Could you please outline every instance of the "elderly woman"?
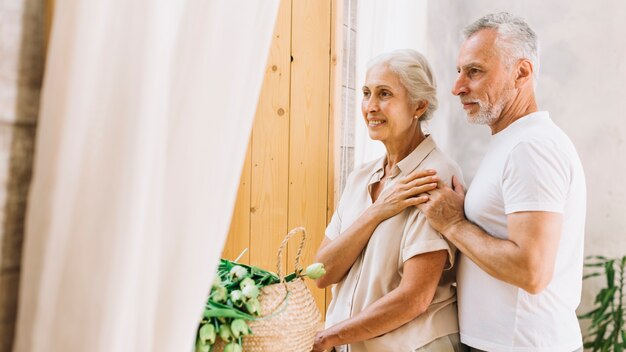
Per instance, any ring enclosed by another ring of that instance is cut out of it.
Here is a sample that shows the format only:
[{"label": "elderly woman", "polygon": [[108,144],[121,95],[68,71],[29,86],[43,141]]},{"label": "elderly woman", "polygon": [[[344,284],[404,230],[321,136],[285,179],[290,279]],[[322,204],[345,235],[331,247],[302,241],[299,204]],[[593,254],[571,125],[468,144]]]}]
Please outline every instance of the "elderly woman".
[{"label": "elderly woman", "polygon": [[[371,139],[382,141],[386,148],[386,156],[361,166],[352,172],[337,209],[325,233],[325,237],[315,259],[324,264],[328,273],[316,281],[321,289],[333,284],[333,299],[328,309],[325,330],[318,332],[313,351],[329,350],[358,352],[459,351],[459,344],[455,287],[454,266],[456,249],[429,225],[421,212],[414,206],[428,200],[427,192],[435,188],[438,182],[450,183],[453,175],[461,179],[458,166],[438,149],[432,137],[425,135],[421,128],[421,122],[430,119],[437,106],[436,89],[431,69],[424,56],[413,50],[399,50],[384,54],[372,60],[368,66],[361,109]],[[437,178],[431,170],[437,170]]]}]

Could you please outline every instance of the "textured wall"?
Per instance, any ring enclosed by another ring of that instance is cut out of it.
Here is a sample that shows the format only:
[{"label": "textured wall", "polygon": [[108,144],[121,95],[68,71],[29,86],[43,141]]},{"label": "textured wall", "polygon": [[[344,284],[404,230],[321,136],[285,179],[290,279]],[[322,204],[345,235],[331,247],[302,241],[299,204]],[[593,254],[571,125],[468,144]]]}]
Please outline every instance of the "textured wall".
[{"label": "textured wall", "polygon": [[39,92],[41,84],[43,68],[43,6],[41,0],[3,0],[0,4],[0,352],[11,351],[16,315],[25,209],[27,192],[30,184],[36,122],[39,106]]},{"label": "textured wall", "polygon": [[[626,42],[623,38],[626,28],[623,16],[626,11],[626,1],[610,0],[599,3],[582,0],[569,1],[565,0],[552,1],[532,0],[506,2],[482,0],[463,2],[448,0],[429,1],[428,31],[429,35],[429,56],[435,64],[440,86],[441,107],[434,121],[435,134],[445,140],[445,147],[461,165],[468,181],[473,177],[489,139],[489,128],[468,125],[457,98],[449,94],[456,75],[455,64],[462,27],[486,13],[505,10],[524,17],[539,35],[542,47],[540,76],[538,86],[538,101],[540,109],[549,111],[553,120],[570,136],[577,148],[585,169],[588,189],[588,201],[585,254],[602,254],[610,256],[626,255],[626,182],[621,181],[626,173],[626,106],[624,102],[626,87]],[[581,311],[587,311],[598,288],[600,281],[585,281]]]}]

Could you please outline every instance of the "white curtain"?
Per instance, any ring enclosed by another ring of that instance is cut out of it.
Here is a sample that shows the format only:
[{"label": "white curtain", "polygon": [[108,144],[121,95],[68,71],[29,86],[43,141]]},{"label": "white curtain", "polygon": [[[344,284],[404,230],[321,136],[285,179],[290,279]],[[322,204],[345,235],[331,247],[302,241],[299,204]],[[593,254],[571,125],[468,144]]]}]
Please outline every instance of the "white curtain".
[{"label": "white curtain", "polygon": [[83,352],[190,351],[215,267],[227,233],[277,12],[278,0],[249,1],[219,0],[115,0],[99,1],[57,0],[44,84],[33,179],[29,201],[15,351]]},{"label": "white curtain", "polygon": [[427,56],[427,0],[396,0],[392,2],[385,0],[366,0],[358,2],[357,17],[356,79],[357,94],[353,103],[357,106],[355,120],[355,166],[379,157],[385,153],[385,149],[382,143],[370,139],[361,113],[360,106],[362,95],[360,91],[365,79],[367,62],[378,54],[396,49],[410,48],[418,51]]}]

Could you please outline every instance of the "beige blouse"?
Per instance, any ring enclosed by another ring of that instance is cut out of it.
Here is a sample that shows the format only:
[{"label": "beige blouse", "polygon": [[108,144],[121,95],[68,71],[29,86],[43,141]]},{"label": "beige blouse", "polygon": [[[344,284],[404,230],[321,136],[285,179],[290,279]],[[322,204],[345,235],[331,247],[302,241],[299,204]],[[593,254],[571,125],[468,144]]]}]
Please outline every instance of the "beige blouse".
[{"label": "beige blouse", "polygon": [[[335,346],[337,351],[363,352],[367,351],[386,352],[413,351],[437,338],[459,331],[457,315],[454,266],[456,249],[427,223],[426,219],[416,207],[410,207],[397,215],[380,223],[373,233],[368,243],[347,274],[332,290],[333,298],[327,312],[326,328],[332,326],[357,314],[376,301],[399,286],[403,273],[404,262],[414,256],[432,251],[447,250],[449,261],[437,288],[433,301],[427,310],[415,319],[395,330],[375,338],[346,346]],[[372,203],[370,192],[372,184],[380,181],[386,161],[384,157],[366,164],[351,173],[339,204],[326,231],[326,237],[332,240],[341,235]],[[432,137],[427,137],[417,148],[395,166],[385,187],[391,187],[400,178],[409,174],[416,169],[436,169],[439,177],[450,185],[453,174],[462,180],[459,167],[437,148]]]}]

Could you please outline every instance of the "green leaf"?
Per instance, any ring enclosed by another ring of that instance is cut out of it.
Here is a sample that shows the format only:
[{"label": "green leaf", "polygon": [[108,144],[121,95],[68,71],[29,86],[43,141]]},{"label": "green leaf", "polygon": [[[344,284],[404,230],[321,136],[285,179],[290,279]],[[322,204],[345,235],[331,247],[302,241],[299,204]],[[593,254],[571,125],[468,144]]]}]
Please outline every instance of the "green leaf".
[{"label": "green leaf", "polygon": [[291,282],[292,281],[296,278],[297,278],[297,274],[294,272],[290,274],[285,277],[285,281],[287,282]]},{"label": "green leaf", "polygon": [[609,260],[611,261],[606,262],[604,266],[605,266],[605,269],[607,281],[607,287],[610,288],[616,287],[615,286],[614,278],[615,274],[614,265],[614,260]]},{"label": "green leaf", "polygon": [[605,261],[609,259],[608,258],[604,256],[596,255],[588,255],[590,256],[586,256],[585,259],[587,261],[593,259],[601,260]]},{"label": "green leaf", "polygon": [[602,304],[608,306],[613,300],[615,296],[615,292],[617,291],[617,287],[613,286],[614,287],[611,287],[606,291],[602,301]]},{"label": "green leaf", "polygon": [[597,272],[595,273],[588,274],[583,276],[583,280],[590,278],[600,276],[604,274]]},{"label": "green leaf", "polygon": [[588,319],[592,317],[596,312],[600,310],[600,308],[596,308],[591,311],[578,316],[579,319]]},{"label": "green leaf", "polygon": [[602,352],[609,352],[609,348],[611,347],[611,340],[609,339],[607,339],[603,341],[602,346]]},{"label": "green leaf", "polygon": [[205,318],[210,318],[215,317],[220,318],[238,318],[248,320],[253,320],[257,319],[253,316],[245,313],[236,308],[209,300],[209,301],[203,314]]}]

